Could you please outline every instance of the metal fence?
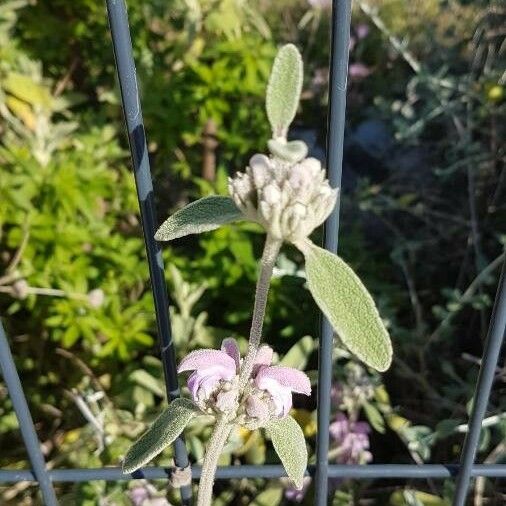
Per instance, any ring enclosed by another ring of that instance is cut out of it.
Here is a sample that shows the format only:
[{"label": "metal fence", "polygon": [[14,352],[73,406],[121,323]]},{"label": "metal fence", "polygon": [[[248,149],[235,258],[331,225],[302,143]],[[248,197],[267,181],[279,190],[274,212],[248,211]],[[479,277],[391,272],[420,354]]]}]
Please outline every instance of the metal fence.
[{"label": "metal fence", "polygon": [[[326,506],[328,499],[328,479],[334,478],[377,479],[382,478],[431,479],[457,478],[453,506],[464,506],[471,479],[476,476],[506,478],[506,465],[478,465],[474,463],[479,441],[480,431],[493,383],[495,371],[506,329],[506,259],[500,279],[475,393],[469,425],[459,464],[398,465],[394,464],[354,465],[330,465],[328,460],[333,331],[327,320],[323,318],[319,346],[318,401],[317,409],[318,423],[316,464],[308,468],[307,473],[315,478],[315,506]],[[176,362],[168,311],[168,301],[161,250],[154,238],[157,223],[147,147],[126,7],[124,0],[106,0],[107,8],[125,119],[129,140],[155,308],[161,356],[164,368],[167,396],[170,401],[180,395],[176,369]],[[124,475],[119,467],[92,469],[48,469],[46,465],[3,327],[0,321],[0,367],[18,419],[21,432],[32,466],[31,470],[0,470],[0,483],[27,481],[38,482],[45,506],[56,506],[58,502],[52,482],[79,482],[97,480],[165,479],[171,476],[172,468],[148,467],[131,474]],[[328,177],[333,187],[340,187],[343,150],[351,8],[351,0],[333,0],[327,150]],[[218,481],[239,478],[279,478],[286,475],[282,465],[242,465],[219,467],[217,474]],[[338,244],[339,205],[325,223],[325,248],[336,253]],[[187,468],[189,461],[184,441],[181,436],[174,443],[174,459],[176,468]],[[182,505],[190,505],[192,501],[192,486],[185,486],[180,489]],[[200,466],[192,466],[192,479],[199,479]]]}]

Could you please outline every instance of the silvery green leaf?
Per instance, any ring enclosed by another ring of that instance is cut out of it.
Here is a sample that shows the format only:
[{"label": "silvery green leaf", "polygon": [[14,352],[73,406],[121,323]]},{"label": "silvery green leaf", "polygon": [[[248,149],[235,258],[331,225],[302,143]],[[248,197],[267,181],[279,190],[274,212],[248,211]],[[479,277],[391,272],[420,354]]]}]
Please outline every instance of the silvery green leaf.
[{"label": "silvery green leaf", "polygon": [[267,115],[271,125],[273,133],[273,138],[286,137],[289,126],[295,117],[302,87],[303,73],[303,65],[301,56],[297,48],[292,44],[287,44],[279,50],[275,59],[269,80],[266,97],[266,107]]},{"label": "silvery green leaf", "polygon": [[303,479],[307,464],[308,457],[305,438],[302,430],[298,423],[289,415],[281,419],[276,419],[270,422],[266,428],[275,450],[279,457],[286,471],[288,476],[294,483],[297,488],[301,489],[303,485]]},{"label": "silvery green leaf", "polygon": [[392,348],[390,338],[371,296],[358,277],[348,265],[337,256],[308,241],[297,245],[305,255],[307,280],[309,289],[319,307],[328,319],[344,344],[359,358],[368,365],[380,371],[385,371],[390,366],[392,358]]},{"label": "silvery green leaf", "polygon": [[167,219],[160,227],[155,235],[155,239],[159,241],[168,241],[191,234],[195,234],[216,229],[224,224],[242,219],[243,215],[230,197],[220,196],[208,196],[191,203],[185,207],[179,210]]},{"label": "silvery green leaf", "polygon": [[133,472],[141,467],[161,452],[179,436],[190,420],[200,412],[196,406],[188,399],[179,398],[172,401],[168,408],[159,416],[145,433],[131,446],[126,455],[123,464],[123,473],[129,473]]},{"label": "silvery green leaf", "polygon": [[282,142],[272,139],[268,141],[268,147],[271,153],[275,156],[283,160],[293,163],[299,162],[307,156],[308,152],[308,148],[306,144],[302,141],[298,141]]}]

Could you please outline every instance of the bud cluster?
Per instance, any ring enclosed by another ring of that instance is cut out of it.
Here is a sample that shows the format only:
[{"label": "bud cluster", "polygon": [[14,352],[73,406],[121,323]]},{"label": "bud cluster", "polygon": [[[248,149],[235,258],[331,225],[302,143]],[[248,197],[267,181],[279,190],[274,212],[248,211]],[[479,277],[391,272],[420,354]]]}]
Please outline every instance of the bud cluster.
[{"label": "bud cluster", "polygon": [[293,242],[307,238],[316,227],[323,223],[335,206],[338,190],[331,188],[319,161],[314,158],[306,158],[299,162],[292,163],[276,158],[270,158],[262,154],[256,154],[250,160],[249,165],[244,173],[237,173],[234,177],[229,179],[229,191],[236,205],[248,218],[261,224],[273,238]]}]

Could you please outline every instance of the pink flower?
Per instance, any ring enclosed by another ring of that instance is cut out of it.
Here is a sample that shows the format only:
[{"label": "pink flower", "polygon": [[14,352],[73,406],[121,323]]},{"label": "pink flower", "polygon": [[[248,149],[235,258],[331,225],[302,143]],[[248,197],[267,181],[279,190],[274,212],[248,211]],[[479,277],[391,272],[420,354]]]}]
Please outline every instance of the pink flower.
[{"label": "pink flower", "polygon": [[355,27],[355,32],[358,38],[358,39],[362,39],[366,38],[369,33],[370,30],[368,25],[364,23],[361,23]]},{"label": "pink flower", "polygon": [[195,371],[189,376],[187,384],[193,399],[198,405],[202,407],[202,403],[210,398],[217,388],[224,382],[230,382],[236,377],[240,363],[240,357],[238,348],[235,339],[227,338],[222,343],[221,350],[205,349],[192,352],[182,360],[178,369],[178,373],[186,371]]},{"label": "pink flower", "polygon": [[286,416],[289,412],[292,406],[292,392],[310,395],[311,391],[310,381],[306,374],[290,367],[270,366],[266,367],[261,367],[254,378],[255,385],[261,390],[268,391],[275,406],[275,412],[277,416],[282,417]]},{"label": "pink flower", "polygon": [[371,69],[362,63],[353,63],[349,65],[349,74],[351,78],[360,79],[367,77],[372,73]]},{"label": "pink flower", "polygon": [[342,413],[338,413],[334,422],[329,427],[329,431],[331,436],[339,447],[341,451],[338,459],[340,463],[353,464],[366,463],[372,460],[372,455],[369,450],[370,446],[369,439],[369,435],[371,428],[367,422],[351,422],[346,415]]},{"label": "pink flower", "polygon": [[312,7],[317,8],[325,9],[326,8],[330,8],[332,3],[331,0],[308,0],[308,2]]},{"label": "pink flower", "polygon": [[311,387],[309,379],[305,373],[289,367],[271,366],[274,351],[267,345],[260,347],[255,358],[251,380],[244,394],[238,391],[238,376],[240,372],[241,359],[237,342],[232,338],[227,338],[223,342],[220,350],[207,349],[194,351],[182,360],[177,372],[192,371],[187,383],[193,399],[203,411],[238,412],[240,406],[250,422],[262,426],[272,417],[285,417],[292,407],[292,392],[310,395]]}]

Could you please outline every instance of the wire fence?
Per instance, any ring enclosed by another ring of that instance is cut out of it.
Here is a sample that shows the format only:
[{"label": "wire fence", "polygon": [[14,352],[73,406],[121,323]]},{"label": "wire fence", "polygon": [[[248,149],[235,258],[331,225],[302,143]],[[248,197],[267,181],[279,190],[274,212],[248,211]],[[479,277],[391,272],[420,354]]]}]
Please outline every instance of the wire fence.
[{"label": "wire fence", "polygon": [[[506,314],[505,259],[500,279],[475,392],[470,420],[459,464],[437,464],[415,465],[399,464],[347,465],[332,465],[328,462],[333,331],[326,319],[322,318],[319,358],[317,411],[318,421],[316,465],[308,467],[307,473],[315,478],[315,506],[327,506],[329,478],[379,479],[384,478],[435,479],[456,478],[453,506],[464,506],[472,477],[506,478],[506,465],[480,465],[474,463],[477,451],[482,423],[485,414],[506,329]],[[166,392],[169,401],[180,395],[168,308],[168,297],[164,276],[164,269],[160,246],[154,239],[157,223],[148,153],[125,0],[106,0],[108,14],[125,120],[129,141],[156,314],[160,351],[164,368]],[[79,482],[97,480],[167,479],[175,469],[159,467],[148,467],[130,474],[123,474],[120,466],[95,469],[47,469],[28,406],[3,327],[0,321],[0,368],[18,419],[21,433],[32,466],[31,470],[0,469],[0,483],[30,481],[38,483],[44,505],[55,506],[59,503],[52,482]],[[327,145],[328,177],[333,187],[340,187],[342,165],[346,99],[348,55],[350,32],[351,0],[333,0]],[[219,467],[217,474],[218,481],[239,478],[280,478],[286,476],[282,465],[242,465]],[[339,204],[325,224],[325,248],[333,252],[338,250]],[[184,440],[181,436],[173,443],[175,467],[181,469],[190,466]],[[181,504],[189,506],[192,502],[192,489],[189,485],[181,487]],[[201,468],[198,466],[192,466],[192,480],[199,479]]]}]

